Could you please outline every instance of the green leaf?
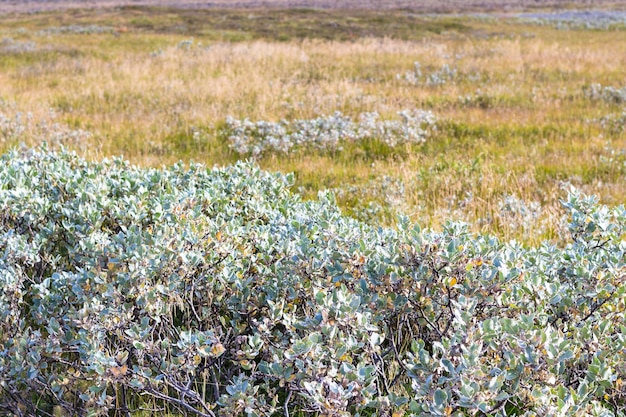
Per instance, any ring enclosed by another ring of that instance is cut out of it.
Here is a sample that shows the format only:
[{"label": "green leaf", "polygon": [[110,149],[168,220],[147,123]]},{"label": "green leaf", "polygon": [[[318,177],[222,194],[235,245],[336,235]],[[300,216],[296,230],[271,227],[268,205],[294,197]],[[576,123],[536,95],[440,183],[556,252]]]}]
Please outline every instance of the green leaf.
[{"label": "green leaf", "polygon": [[434,403],[439,407],[443,406],[447,401],[448,397],[447,393],[443,390],[439,389],[437,389],[434,394]]}]

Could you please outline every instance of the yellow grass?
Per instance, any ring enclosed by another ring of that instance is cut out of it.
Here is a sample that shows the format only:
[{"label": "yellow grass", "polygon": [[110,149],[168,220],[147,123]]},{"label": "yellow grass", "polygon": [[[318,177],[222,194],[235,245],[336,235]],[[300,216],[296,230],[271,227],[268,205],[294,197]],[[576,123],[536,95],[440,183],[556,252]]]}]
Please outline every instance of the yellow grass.
[{"label": "yellow grass", "polygon": [[[583,95],[583,86],[596,83],[622,88],[626,79],[626,31],[563,31],[502,21],[471,20],[472,31],[432,34],[416,40],[366,38],[349,41],[298,39],[278,42],[272,39],[232,42],[215,41],[215,34],[195,35],[189,48],[176,46],[190,36],[127,28],[106,34],[37,34],[42,28],[55,25],[54,15],[4,17],[7,24],[0,37],[11,37],[14,42],[35,42],[36,52],[0,52],[0,96],[5,114],[18,111],[31,112],[34,120],[53,119],[71,128],[88,130],[93,137],[66,144],[92,159],[122,154],[134,163],[154,166],[192,160],[210,165],[233,163],[238,157],[217,133],[227,116],[257,120],[308,118],[340,111],[355,118],[361,112],[377,111],[388,118],[403,109],[428,108],[441,120],[438,132],[423,145],[404,147],[384,155],[353,146],[340,153],[300,152],[293,155],[268,155],[257,162],[265,169],[296,172],[296,190],[308,198],[325,188],[345,190],[337,194],[347,213],[365,217],[363,209],[373,200],[383,208],[374,219],[392,223],[395,211],[403,211],[425,226],[439,227],[446,219],[461,219],[473,223],[475,229],[530,242],[545,238],[558,240],[561,233],[559,201],[564,195],[562,184],[569,182],[611,204],[624,203],[626,187],[623,151],[626,147],[625,136],[605,131],[594,120],[620,111],[622,106],[592,101]],[[436,87],[410,84],[401,78],[418,60],[424,73],[436,71],[444,64],[455,66],[464,78]],[[501,204],[507,195],[542,204],[541,216],[524,230],[502,212]],[[390,190],[379,182],[386,176],[402,182],[403,190]],[[32,145],[40,141],[41,136],[19,138]],[[15,146],[15,141],[4,141],[3,148]],[[394,197],[385,196],[384,191],[395,191]],[[461,97],[475,98],[464,105]],[[613,149],[617,154],[607,163]]]}]

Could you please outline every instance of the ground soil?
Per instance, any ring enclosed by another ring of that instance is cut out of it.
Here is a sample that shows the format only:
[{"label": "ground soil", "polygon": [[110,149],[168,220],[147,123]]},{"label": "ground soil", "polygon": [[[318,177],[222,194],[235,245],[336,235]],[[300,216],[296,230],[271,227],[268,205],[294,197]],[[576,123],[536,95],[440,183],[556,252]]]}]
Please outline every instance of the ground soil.
[{"label": "ground soil", "polygon": [[626,8],[626,0],[212,0],[204,1],[182,0],[86,0],[82,1],[60,0],[0,0],[0,14],[15,13],[27,13],[74,8],[100,8],[130,6],[153,6],[195,8],[265,8],[270,7],[344,9],[405,9],[425,13],[474,12],[500,12],[527,10],[541,8],[561,9],[566,8],[602,8],[621,9]]}]

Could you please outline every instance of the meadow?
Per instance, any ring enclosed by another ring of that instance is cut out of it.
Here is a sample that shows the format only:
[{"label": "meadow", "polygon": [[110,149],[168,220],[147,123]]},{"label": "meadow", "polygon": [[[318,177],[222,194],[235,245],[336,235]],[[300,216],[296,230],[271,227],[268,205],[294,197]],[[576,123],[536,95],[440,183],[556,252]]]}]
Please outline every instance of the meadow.
[{"label": "meadow", "polygon": [[[615,10],[587,13],[519,9],[500,13],[431,14],[399,9],[214,8],[206,9],[129,6],[0,14],[0,121],[1,181],[0,337],[4,350],[0,352],[0,410],[16,416],[77,410],[86,415],[354,415],[625,415],[624,337],[626,193],[626,16]],[[23,394],[47,389],[41,397]]]},{"label": "meadow", "polygon": [[[416,109],[431,111],[438,120],[436,130],[422,143],[391,147],[377,140],[346,144],[343,150],[272,152],[254,158],[263,169],[295,173],[295,190],[307,198],[315,198],[319,190],[332,189],[347,213],[364,220],[392,224],[400,212],[424,226],[441,226],[449,217],[470,222],[475,229],[529,242],[558,238],[562,192],[569,183],[611,204],[622,203],[625,196],[623,114],[626,91],[609,98],[589,93],[591,87],[623,89],[626,32],[622,30],[559,30],[556,26],[490,16],[421,16],[403,12],[282,10],[278,11],[194,10],[123,8],[95,12],[75,11],[2,16],[0,78],[3,119],[14,119],[19,113],[31,134],[27,144],[41,142],[36,124],[57,124],[80,133],[61,142],[91,159],[120,155],[144,166],[158,166],[183,160],[223,166],[251,156],[232,151],[223,128],[228,117],[271,122],[329,116],[338,111],[356,120],[364,112],[377,112],[385,119],[397,118],[397,112]],[[3,129],[2,148],[7,149],[24,140]]]}]

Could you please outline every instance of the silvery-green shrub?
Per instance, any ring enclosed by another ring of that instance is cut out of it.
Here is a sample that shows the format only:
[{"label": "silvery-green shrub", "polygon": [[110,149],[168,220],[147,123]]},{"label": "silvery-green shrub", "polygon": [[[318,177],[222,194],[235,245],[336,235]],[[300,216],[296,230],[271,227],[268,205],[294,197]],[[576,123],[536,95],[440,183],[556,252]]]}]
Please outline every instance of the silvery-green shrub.
[{"label": "silvery-green shrub", "polygon": [[354,121],[340,112],[311,119],[283,120],[277,122],[241,120],[231,117],[227,118],[221,133],[228,140],[230,148],[239,154],[256,156],[269,152],[289,153],[294,149],[303,148],[333,151],[341,150],[344,144],[369,139],[379,140],[392,147],[407,143],[423,143],[436,127],[436,118],[432,112],[421,110],[403,110],[398,113],[400,119],[382,120],[377,112],[360,113],[358,120]]},{"label": "silvery-green shrub", "polygon": [[626,331],[625,208],[601,206],[596,199],[572,190],[563,203],[569,214],[570,243],[560,248],[547,243],[534,248],[470,233],[463,223],[449,223],[440,231],[423,230],[402,217],[395,229],[372,227],[342,215],[331,194],[320,194],[318,201],[302,201],[290,191],[291,177],[264,172],[248,162],[211,170],[199,165],[152,169],[135,167],[120,159],[88,162],[69,152],[43,149],[12,151],[0,160],[0,411],[6,415],[47,415],[60,406],[70,415],[140,414],[143,407],[184,415],[256,416],[313,413],[330,416],[387,415],[394,411],[412,416],[463,415],[625,415]]}]

